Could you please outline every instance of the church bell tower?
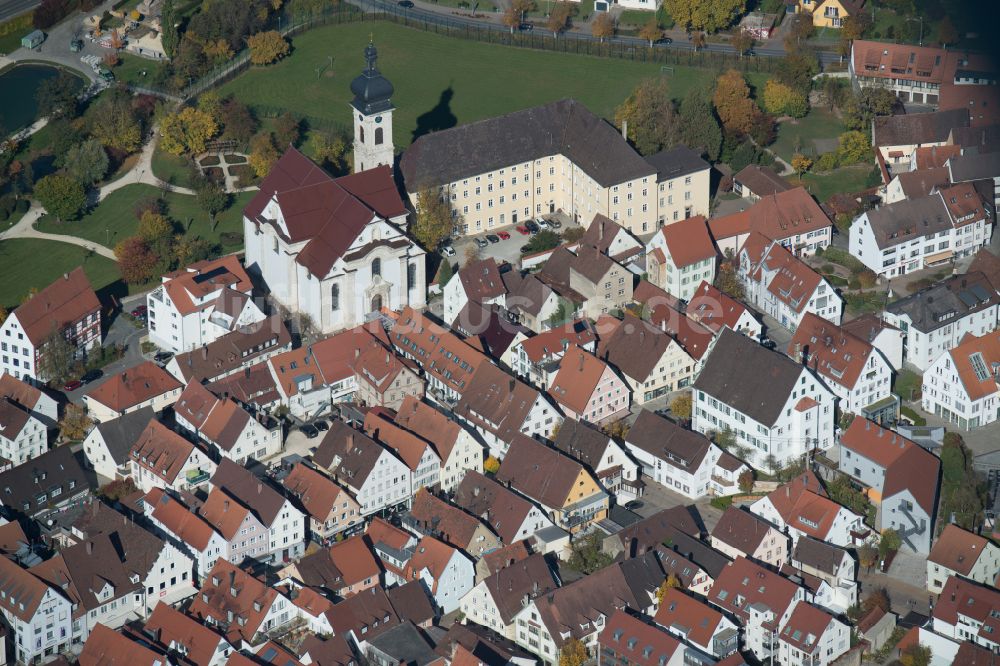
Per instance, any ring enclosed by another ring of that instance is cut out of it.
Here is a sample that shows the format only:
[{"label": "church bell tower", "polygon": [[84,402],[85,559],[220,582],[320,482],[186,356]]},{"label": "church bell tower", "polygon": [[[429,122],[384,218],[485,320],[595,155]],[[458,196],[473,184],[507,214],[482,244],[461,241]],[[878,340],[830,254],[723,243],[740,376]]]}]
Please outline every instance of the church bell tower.
[{"label": "church bell tower", "polygon": [[392,113],[394,109],[391,102],[394,87],[376,68],[377,52],[376,48],[371,41],[364,51],[367,67],[351,84],[351,90],[355,97],[351,103],[354,131],[354,173],[384,165],[393,166],[394,160],[394,152],[392,138]]}]

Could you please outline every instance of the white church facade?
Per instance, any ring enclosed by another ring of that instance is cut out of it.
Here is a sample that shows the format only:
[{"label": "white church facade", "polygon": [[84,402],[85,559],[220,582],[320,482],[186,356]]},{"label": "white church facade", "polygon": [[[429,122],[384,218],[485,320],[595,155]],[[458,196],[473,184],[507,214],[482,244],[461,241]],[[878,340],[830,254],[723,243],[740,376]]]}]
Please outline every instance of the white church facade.
[{"label": "white church facade", "polygon": [[376,49],[370,44],[365,51],[368,67],[352,84],[355,136],[354,155],[355,173],[335,179],[292,147],[276,163],[243,213],[247,269],[263,281],[273,300],[290,311],[307,316],[318,331],[327,333],[359,325],[384,308],[398,310],[406,306],[422,309],[426,304],[425,252],[406,235],[407,211],[393,180],[393,146],[391,138],[392,86],[375,69]]}]

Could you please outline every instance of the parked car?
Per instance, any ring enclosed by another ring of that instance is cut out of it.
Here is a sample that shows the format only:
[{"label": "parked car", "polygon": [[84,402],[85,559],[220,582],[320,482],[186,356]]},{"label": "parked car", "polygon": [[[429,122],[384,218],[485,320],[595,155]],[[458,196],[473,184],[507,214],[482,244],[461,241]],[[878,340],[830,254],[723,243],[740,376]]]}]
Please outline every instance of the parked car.
[{"label": "parked car", "polygon": [[398,5],[401,7],[409,9],[414,7],[414,3],[410,0],[399,0]]},{"label": "parked car", "polygon": [[501,231],[497,233],[497,235],[501,240],[509,240],[511,236],[509,232],[503,231]]},{"label": "parked car", "polygon": [[154,359],[156,363],[164,364],[168,362],[173,356],[173,352],[165,351],[160,351],[155,354]]},{"label": "parked car", "polygon": [[643,502],[639,500],[633,500],[625,503],[624,508],[631,511],[636,509],[643,508]]},{"label": "parked car", "polygon": [[654,46],[664,46],[672,44],[672,39],[669,37],[661,37],[653,42]]},{"label": "parked car", "polygon": [[308,424],[304,424],[298,428],[308,439],[313,439],[319,436],[319,431],[314,425]]},{"label": "parked car", "polygon": [[529,32],[533,30],[534,25],[530,23],[523,23],[519,25],[519,30],[525,32]]},{"label": "parked car", "polygon": [[489,243],[494,244],[499,243],[500,241],[500,237],[494,234],[487,234],[486,239]]},{"label": "parked car", "polygon": [[523,255],[532,252],[532,248],[530,244],[521,245],[520,252]]},{"label": "parked car", "polygon": [[532,235],[536,234],[540,231],[540,227],[533,221],[526,221],[525,226]]},{"label": "parked car", "polygon": [[84,45],[83,41],[79,39],[73,39],[70,43],[70,50],[75,53],[81,51]]},{"label": "parked car", "polygon": [[560,229],[562,226],[561,222],[555,219],[549,219],[548,223],[551,229],[556,230]]},{"label": "parked car", "polygon": [[542,229],[546,229],[550,228],[549,222],[543,218],[539,217],[535,221],[538,226]]},{"label": "parked car", "polygon": [[85,384],[95,381],[103,376],[104,372],[100,369],[95,368],[84,373],[81,378],[81,382]]},{"label": "parked car", "polygon": [[456,254],[454,247],[450,245],[446,245],[441,248],[441,253],[445,256],[450,257],[454,257]]},{"label": "parked car", "polygon": [[71,380],[67,381],[63,388],[64,392],[72,392],[80,388],[84,384],[79,380]]},{"label": "parked car", "polygon": [[776,349],[777,344],[774,340],[766,339],[760,343],[767,349],[772,350]]},{"label": "parked car", "polygon": [[489,243],[486,239],[482,238],[476,238],[475,241],[476,246],[481,249],[488,247]]},{"label": "parked car", "polygon": [[515,228],[517,232],[523,235],[529,235],[530,231],[527,227],[523,225],[520,225]]},{"label": "parked car", "polygon": [[148,313],[148,308],[144,304],[133,309],[130,313],[132,317],[142,319],[146,318]]},{"label": "parked car", "polygon": [[320,431],[329,431],[329,425],[327,421],[321,419],[314,421],[312,425]]}]

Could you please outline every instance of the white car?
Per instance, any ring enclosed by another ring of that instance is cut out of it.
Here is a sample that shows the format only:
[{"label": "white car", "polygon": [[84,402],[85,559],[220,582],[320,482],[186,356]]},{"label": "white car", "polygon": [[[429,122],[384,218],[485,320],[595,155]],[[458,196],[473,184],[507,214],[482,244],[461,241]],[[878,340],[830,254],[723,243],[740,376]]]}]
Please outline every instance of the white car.
[{"label": "white car", "polygon": [[540,217],[535,219],[537,225],[543,229],[551,229],[551,226],[548,221]]},{"label": "white car", "polygon": [[455,256],[456,252],[452,245],[446,245],[441,248],[441,252],[444,256],[451,257]]}]

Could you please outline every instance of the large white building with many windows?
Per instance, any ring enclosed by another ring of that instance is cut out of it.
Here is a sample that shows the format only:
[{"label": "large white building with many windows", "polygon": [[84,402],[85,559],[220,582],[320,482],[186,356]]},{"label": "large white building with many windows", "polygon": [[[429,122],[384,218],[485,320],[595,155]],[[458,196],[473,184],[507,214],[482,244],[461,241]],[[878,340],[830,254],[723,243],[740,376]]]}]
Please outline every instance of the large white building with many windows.
[{"label": "large white building with many windows", "polygon": [[771,470],[785,466],[815,448],[826,449],[834,446],[835,396],[809,368],[781,354],[767,349],[745,336],[724,329],[694,385],[692,430],[703,433],[731,430],[740,445],[748,447],[750,454],[745,460],[756,468]]},{"label": "large white building with many windows", "polygon": [[923,375],[922,394],[922,406],[924,410],[957,425],[962,429],[973,429],[995,422],[1000,416],[1000,331],[994,330],[983,335],[970,334],[964,337],[960,344],[937,356]]}]

